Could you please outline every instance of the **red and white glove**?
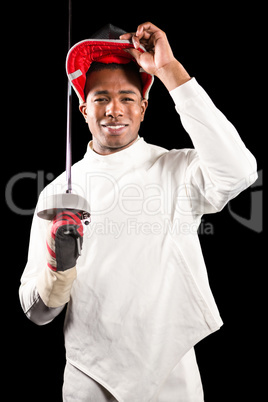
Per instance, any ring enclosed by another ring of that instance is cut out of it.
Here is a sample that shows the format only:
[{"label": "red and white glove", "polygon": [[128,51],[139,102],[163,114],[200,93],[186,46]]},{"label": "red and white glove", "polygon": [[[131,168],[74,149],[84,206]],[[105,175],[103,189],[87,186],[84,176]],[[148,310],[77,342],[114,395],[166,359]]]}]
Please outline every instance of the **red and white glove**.
[{"label": "red and white glove", "polygon": [[70,210],[66,210],[58,213],[48,227],[47,238],[47,264],[38,276],[36,286],[39,294],[46,306],[55,308],[66,304],[70,299],[72,285],[77,276],[76,267],[76,262],[82,248],[83,234],[83,226],[81,220],[81,214]]},{"label": "red and white glove", "polygon": [[48,253],[47,257],[48,267],[54,271],[64,271],[76,266],[76,261],[80,254],[83,240],[83,226],[81,220],[82,215],[78,212],[74,212],[70,210],[66,210],[57,214],[53,221],[47,236],[47,247]]}]

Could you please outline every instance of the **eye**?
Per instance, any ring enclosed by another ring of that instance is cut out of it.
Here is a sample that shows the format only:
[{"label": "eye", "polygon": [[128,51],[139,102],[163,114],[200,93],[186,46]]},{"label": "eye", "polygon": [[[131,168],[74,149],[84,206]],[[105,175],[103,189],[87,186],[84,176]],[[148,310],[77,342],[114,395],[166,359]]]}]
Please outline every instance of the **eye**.
[{"label": "eye", "polygon": [[126,97],[121,100],[124,102],[134,102],[134,99],[132,98]]},{"label": "eye", "polygon": [[97,103],[103,103],[108,101],[108,99],[106,98],[98,98],[94,99],[94,102]]}]

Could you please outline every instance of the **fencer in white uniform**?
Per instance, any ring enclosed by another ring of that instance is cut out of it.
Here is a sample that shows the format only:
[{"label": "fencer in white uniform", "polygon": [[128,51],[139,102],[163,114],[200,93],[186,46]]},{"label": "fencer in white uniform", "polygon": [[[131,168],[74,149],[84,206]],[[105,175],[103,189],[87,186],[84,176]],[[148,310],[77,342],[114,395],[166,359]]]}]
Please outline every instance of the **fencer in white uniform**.
[{"label": "fencer in white uniform", "polygon": [[[193,347],[199,341],[221,327],[222,322],[210,288],[197,232],[203,214],[218,212],[233,198],[256,180],[256,161],[242,141],[234,127],[216,107],[195,78],[191,78],[172,53],[164,33],[152,24],[146,23],[139,26],[135,34],[125,34],[120,40],[124,44],[131,38],[133,45],[125,53],[139,64],[147,73],[159,77],[169,91],[183,126],[191,138],[194,148],[171,151],[148,143],[138,135],[139,125],[143,119],[148,102],[145,96],[139,99],[134,73],[121,66],[109,68],[108,64],[86,76],[80,65],[80,75],[76,65],[68,77],[74,81],[84,76],[84,84],[88,90],[82,100],[78,83],[75,89],[80,99],[80,108],[91,130],[93,137],[82,160],[72,166],[73,190],[87,199],[91,206],[91,224],[84,228],[82,254],[71,269],[60,271],[49,269],[46,247],[47,237],[52,224],[34,215],[31,233],[28,261],[21,279],[20,294],[22,307],[29,318],[40,325],[48,323],[56,317],[68,302],[64,328],[67,363],[64,376],[63,397],[65,402],[108,401],[131,402],[204,402],[202,385]],[[39,203],[49,195],[64,192],[66,188],[65,172],[45,188],[40,196]],[[92,56],[84,48],[78,55],[78,62]],[[167,127],[169,132],[161,134],[176,136],[176,128]],[[148,52],[137,50],[142,43]],[[148,43],[155,40],[153,52]]]}]

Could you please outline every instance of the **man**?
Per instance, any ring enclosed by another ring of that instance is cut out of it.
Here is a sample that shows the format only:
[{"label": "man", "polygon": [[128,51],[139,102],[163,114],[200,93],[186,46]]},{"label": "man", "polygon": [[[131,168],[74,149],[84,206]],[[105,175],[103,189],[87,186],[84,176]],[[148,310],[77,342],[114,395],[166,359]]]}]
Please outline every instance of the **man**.
[{"label": "man", "polygon": [[[228,201],[254,182],[257,176],[255,159],[246,148],[233,126],[214,105],[208,96],[174,56],[164,32],[149,22],[140,25],[135,33],[122,34],[119,41],[82,41],[71,49],[67,58],[67,72],[80,101],[79,107],[93,135],[84,159],[72,167],[74,191],[88,199],[91,205],[91,224],[83,229],[79,214],[64,210],[50,224],[34,216],[27,265],[23,274],[20,295],[22,306],[28,318],[40,325],[50,322],[68,305],[64,327],[67,361],[64,377],[63,400],[67,402],[101,401],[138,402],[200,402],[204,400],[201,382],[195,358],[193,346],[204,337],[220,328],[222,322],[210,290],[197,233],[202,214],[220,211]],[[170,92],[184,127],[192,139],[195,149],[174,150],[170,151],[147,143],[138,135],[140,125],[145,116],[152,76],[158,77]],[[40,197],[63,192],[66,187],[65,176],[61,175],[43,191]],[[82,255],[78,258],[75,238],[83,238]]]}]

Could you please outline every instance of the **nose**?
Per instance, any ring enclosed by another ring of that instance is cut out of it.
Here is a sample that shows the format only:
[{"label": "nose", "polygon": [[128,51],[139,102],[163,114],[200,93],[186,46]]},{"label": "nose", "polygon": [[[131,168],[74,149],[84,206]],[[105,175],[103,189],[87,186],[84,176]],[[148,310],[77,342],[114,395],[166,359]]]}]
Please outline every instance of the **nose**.
[{"label": "nose", "polygon": [[110,101],[107,105],[106,109],[105,114],[107,117],[116,118],[120,116],[123,116],[123,109],[122,105],[118,100],[114,99],[112,100],[110,100]]}]

